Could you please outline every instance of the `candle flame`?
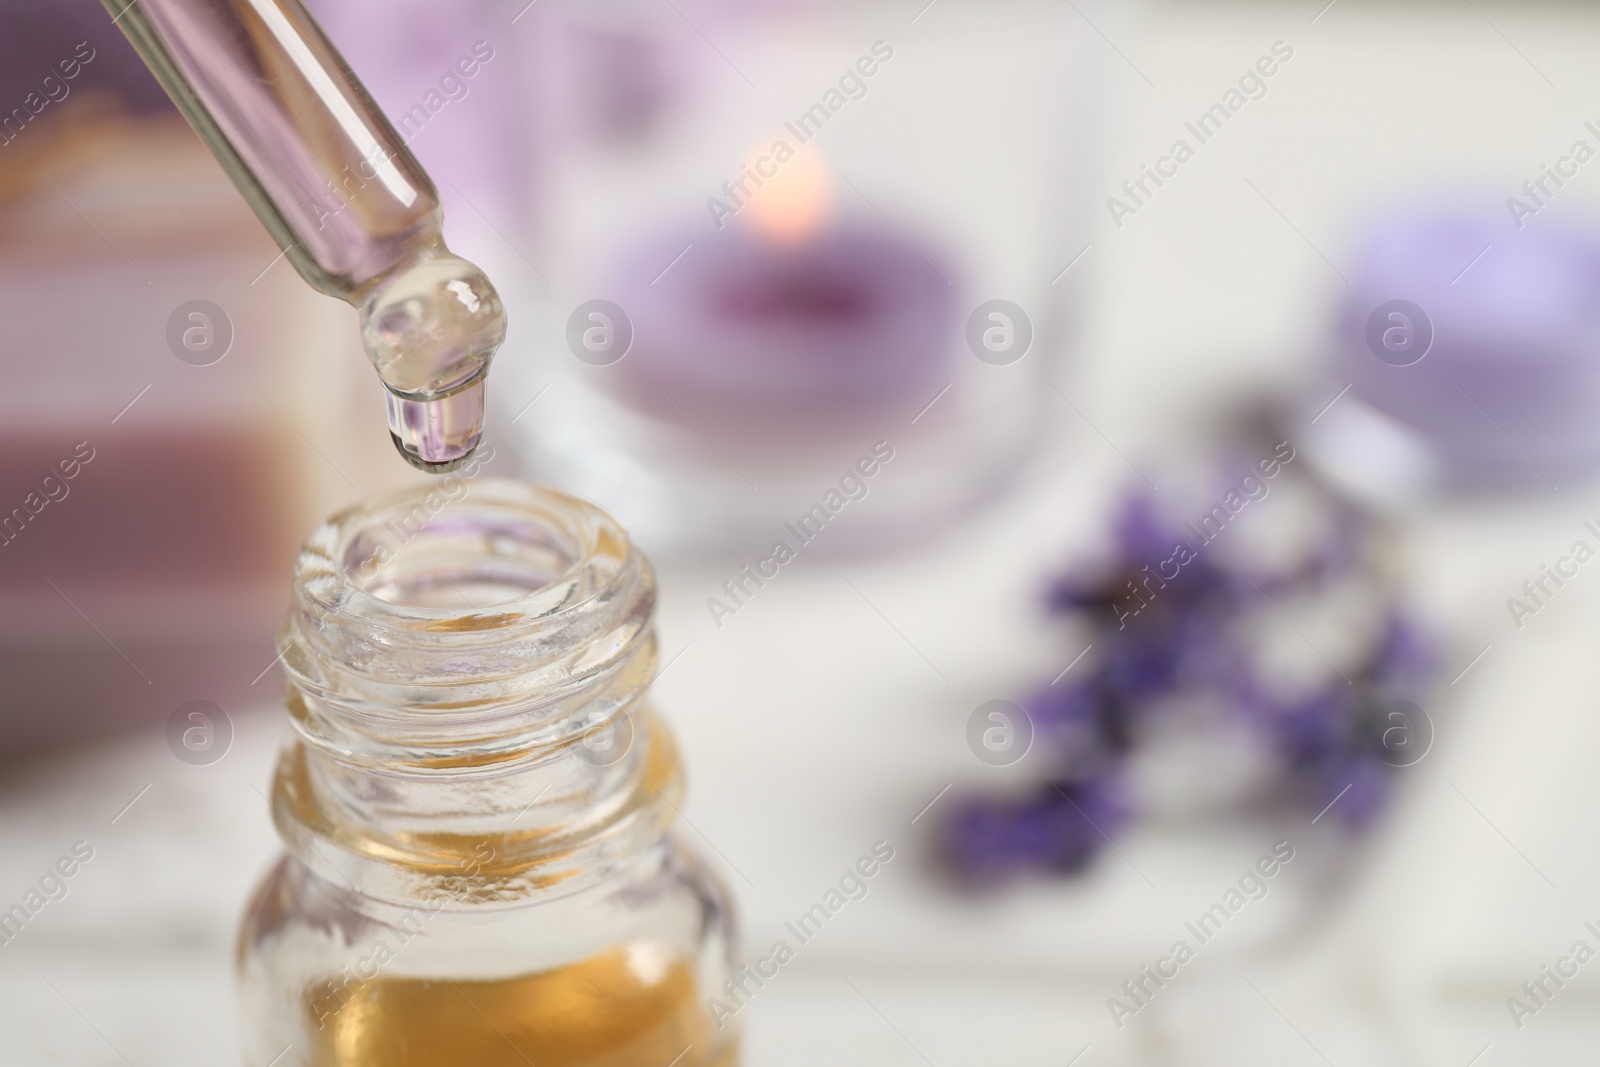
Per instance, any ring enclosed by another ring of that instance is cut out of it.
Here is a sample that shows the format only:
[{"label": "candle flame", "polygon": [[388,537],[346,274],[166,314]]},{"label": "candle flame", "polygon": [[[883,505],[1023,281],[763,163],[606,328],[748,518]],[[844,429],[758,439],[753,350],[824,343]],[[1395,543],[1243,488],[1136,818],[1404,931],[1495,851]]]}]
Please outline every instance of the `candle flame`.
[{"label": "candle flame", "polygon": [[815,232],[831,213],[833,198],[832,180],[827,168],[813,152],[801,152],[777,166],[776,174],[765,178],[748,206],[752,224],[763,235],[783,243],[794,243]]}]

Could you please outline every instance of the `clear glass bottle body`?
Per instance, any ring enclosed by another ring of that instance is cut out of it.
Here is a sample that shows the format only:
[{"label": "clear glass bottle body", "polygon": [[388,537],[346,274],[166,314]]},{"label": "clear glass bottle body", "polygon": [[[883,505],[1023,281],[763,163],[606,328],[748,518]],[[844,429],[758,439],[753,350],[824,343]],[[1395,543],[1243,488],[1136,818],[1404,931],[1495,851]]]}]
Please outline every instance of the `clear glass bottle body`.
[{"label": "clear glass bottle body", "polygon": [[737,1031],[705,1006],[733,973],[734,926],[721,882],[670,833],[683,789],[673,740],[643,699],[656,665],[653,579],[647,564],[608,516],[572,498],[510,482],[475,481],[452,475],[428,493],[411,492],[360,505],[317,530],[301,553],[284,643],[294,735],[280,759],[271,808],[290,853],[267,876],[244,918],[238,957],[245,1064],[332,1067],[402,1063],[498,1065],[733,1064]]}]

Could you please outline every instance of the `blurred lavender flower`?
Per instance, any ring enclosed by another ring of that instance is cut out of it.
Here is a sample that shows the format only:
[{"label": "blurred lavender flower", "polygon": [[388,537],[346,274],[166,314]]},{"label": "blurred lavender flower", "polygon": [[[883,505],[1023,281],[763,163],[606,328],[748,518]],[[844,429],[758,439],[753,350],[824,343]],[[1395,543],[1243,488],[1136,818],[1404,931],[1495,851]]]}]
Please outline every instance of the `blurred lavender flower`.
[{"label": "blurred lavender flower", "polygon": [[[1386,758],[1373,716],[1381,701],[1419,692],[1435,676],[1436,662],[1428,639],[1375,574],[1375,520],[1313,485],[1323,514],[1290,566],[1275,569],[1247,564],[1214,549],[1195,527],[1166,522],[1148,493],[1131,494],[1113,521],[1114,547],[1109,562],[1070,571],[1049,583],[1044,599],[1049,612],[1088,624],[1095,657],[1069,684],[1045,686],[1025,703],[1042,753],[1049,762],[1048,780],[1016,796],[961,796],[947,807],[941,827],[940,853],[946,868],[966,883],[991,884],[1024,872],[1080,871],[1133,816],[1126,766],[1177,696],[1210,695],[1275,753],[1283,791],[1315,814],[1337,798],[1328,815],[1352,828],[1366,827],[1381,814],[1392,790],[1394,760]],[[1331,598],[1358,580],[1382,620],[1338,676],[1286,696],[1269,684],[1241,620],[1268,607],[1262,597]]]},{"label": "blurred lavender flower", "polygon": [[948,812],[942,842],[946,864],[969,883],[988,884],[1029,869],[1070,872],[1083,868],[1106,840],[1126,823],[1128,809],[1116,778],[1108,775],[1049,782],[1025,796],[1012,799],[980,797],[964,798]]}]

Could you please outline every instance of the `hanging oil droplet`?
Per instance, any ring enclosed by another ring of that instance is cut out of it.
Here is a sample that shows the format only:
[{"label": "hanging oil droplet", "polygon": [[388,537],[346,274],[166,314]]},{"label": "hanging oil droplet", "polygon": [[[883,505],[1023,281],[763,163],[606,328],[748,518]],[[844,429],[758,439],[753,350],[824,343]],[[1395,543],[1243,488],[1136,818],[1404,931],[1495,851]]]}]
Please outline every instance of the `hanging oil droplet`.
[{"label": "hanging oil droplet", "polygon": [[[506,334],[505,310],[494,287],[477,267],[440,246],[426,246],[374,285],[360,305],[363,346],[388,390],[387,403],[391,435],[399,452],[413,467],[432,473],[443,473],[461,467],[477,445],[483,429],[486,368]],[[472,384],[448,393],[459,382],[471,380]]]},{"label": "hanging oil droplet", "polygon": [[413,466],[428,473],[441,474],[458,468],[469,458],[479,442],[483,431],[485,410],[485,383],[481,380],[440,400],[414,401],[388,392],[386,398],[391,437],[399,453]]}]

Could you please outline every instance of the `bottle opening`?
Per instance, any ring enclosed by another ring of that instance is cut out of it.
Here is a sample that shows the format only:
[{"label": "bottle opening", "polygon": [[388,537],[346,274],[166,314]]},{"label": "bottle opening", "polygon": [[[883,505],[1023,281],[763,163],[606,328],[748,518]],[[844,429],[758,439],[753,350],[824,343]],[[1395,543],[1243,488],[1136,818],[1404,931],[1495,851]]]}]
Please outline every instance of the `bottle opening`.
[{"label": "bottle opening", "polygon": [[558,494],[491,479],[480,481],[452,474],[426,492],[407,492],[350,512],[334,523],[334,533],[346,542],[337,557],[348,587],[391,606],[461,612],[508,606],[547,589],[575,571],[594,554],[597,511]]},{"label": "bottle opening", "polygon": [[602,511],[573,497],[519,482],[477,476],[475,465],[428,486],[366,501],[334,517],[310,537],[298,558],[285,661],[292,679],[326,698],[406,706],[519,703],[561,677],[565,686],[581,681],[568,657],[584,649],[580,675],[604,674],[641,651],[654,601],[653,576],[618,524]]},{"label": "bottle opening", "polygon": [[481,514],[456,516],[447,502],[437,515],[427,515],[426,500],[413,505],[408,513],[387,519],[379,529],[363,531],[352,543],[347,558],[356,563],[351,575],[353,584],[368,595],[396,606],[438,609],[479,610],[511,604],[552,585],[579,562],[573,548],[547,527]]}]

